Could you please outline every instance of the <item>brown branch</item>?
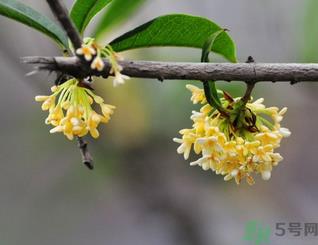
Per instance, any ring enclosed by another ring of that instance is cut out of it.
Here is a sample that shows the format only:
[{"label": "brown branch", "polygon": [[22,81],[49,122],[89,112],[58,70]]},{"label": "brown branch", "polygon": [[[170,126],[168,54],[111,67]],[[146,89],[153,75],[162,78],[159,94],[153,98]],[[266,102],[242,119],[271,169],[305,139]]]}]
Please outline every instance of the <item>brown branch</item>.
[{"label": "brown branch", "polygon": [[[214,80],[255,82],[264,81],[270,81],[274,82],[279,81],[291,82],[294,83],[304,81],[318,81],[318,64],[310,63],[306,64],[288,63],[199,63],[160,62],[148,61],[126,61],[119,62],[123,69],[122,73],[131,77],[146,78],[153,78],[161,80],[167,79],[188,80]],[[82,78],[90,76],[97,76],[108,77],[110,68],[110,65],[107,59],[104,59],[105,66],[103,71],[92,70],[85,64],[81,63],[79,59],[75,57],[23,57],[22,62],[36,65],[38,70],[58,71],[64,74],[70,75],[78,78]]]},{"label": "brown branch", "polygon": [[83,164],[87,166],[90,170],[92,170],[94,169],[93,160],[90,153],[89,153],[88,149],[87,142],[84,141],[83,138],[79,137],[77,137],[78,145],[79,148],[82,156],[82,160]]},{"label": "brown branch", "polygon": [[64,5],[63,6],[59,0],[47,0],[48,5],[49,5],[51,10],[65,31],[73,45],[74,48],[77,49],[81,47],[82,41],[80,36],[78,32],[68,15],[68,12]]}]

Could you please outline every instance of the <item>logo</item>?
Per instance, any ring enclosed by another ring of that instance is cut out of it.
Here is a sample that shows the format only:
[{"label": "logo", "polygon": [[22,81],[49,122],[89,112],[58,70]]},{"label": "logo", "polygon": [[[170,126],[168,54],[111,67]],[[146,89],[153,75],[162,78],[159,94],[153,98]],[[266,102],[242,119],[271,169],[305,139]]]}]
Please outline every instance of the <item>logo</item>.
[{"label": "logo", "polygon": [[271,229],[269,225],[264,225],[259,222],[255,221],[250,221],[245,224],[245,231],[244,238],[242,238],[246,241],[249,241],[254,244],[257,245],[269,244],[269,242],[271,234]]},{"label": "logo", "polygon": [[295,238],[300,237],[312,237],[310,238],[317,237],[318,239],[318,223],[313,223],[291,222],[275,222],[275,232],[272,233],[270,225],[265,225],[258,221],[252,220],[254,221],[248,221],[245,225],[243,240],[247,241],[254,245],[260,245],[269,244],[271,235],[275,235],[277,238],[286,236],[291,237],[291,236]]}]

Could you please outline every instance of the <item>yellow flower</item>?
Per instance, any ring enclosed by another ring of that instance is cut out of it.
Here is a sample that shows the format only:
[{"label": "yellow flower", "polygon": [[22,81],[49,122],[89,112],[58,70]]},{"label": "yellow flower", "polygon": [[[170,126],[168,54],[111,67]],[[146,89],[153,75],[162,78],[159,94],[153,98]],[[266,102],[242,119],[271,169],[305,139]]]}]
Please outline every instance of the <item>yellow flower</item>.
[{"label": "yellow flower", "polygon": [[271,177],[272,166],[271,162],[264,162],[258,165],[258,171],[260,172],[263,179],[264,180],[269,180]]},{"label": "yellow flower", "polygon": [[220,145],[218,141],[218,137],[216,136],[208,136],[210,137],[198,138],[197,140],[198,144],[200,144],[202,148],[202,155],[209,155],[214,152],[220,152],[224,150],[221,145]]},{"label": "yellow flower", "polygon": [[237,155],[237,142],[235,141],[228,141],[230,142],[226,142],[223,147],[224,151],[231,157],[236,157]]},{"label": "yellow flower", "polygon": [[60,105],[58,105],[54,108],[52,108],[49,114],[49,115],[45,121],[45,123],[49,125],[50,124],[52,124],[54,126],[58,126],[60,122],[63,118],[64,117],[63,112],[63,111]]},{"label": "yellow flower", "polygon": [[194,166],[197,165],[202,167],[202,169],[206,171],[210,169],[213,171],[215,171],[219,170],[219,166],[220,160],[217,154],[215,153],[211,153],[213,154],[207,155],[202,157],[196,161],[190,163],[190,166]]},{"label": "yellow flower", "polygon": [[[230,105],[226,98],[221,98],[221,103],[227,106],[230,112],[230,117],[222,115],[211,107],[206,101],[203,90],[191,85],[186,86],[192,93],[191,100],[195,103],[202,103],[203,105],[199,112],[193,111],[190,118],[193,122],[192,128],[180,130],[183,139],[174,138],[174,141],[181,144],[176,151],[180,154],[183,154],[185,159],[188,159],[191,149],[200,157],[189,164],[192,166],[200,166],[204,170],[210,169],[216,173],[224,176],[224,180],[228,181],[234,179],[238,185],[244,178],[249,185],[256,183],[253,175],[261,174],[262,179],[266,180],[270,179],[272,170],[283,159],[280,154],[274,151],[278,148],[283,137],[287,137],[291,134],[289,130],[280,126],[283,116],[287,112],[287,107],[280,110],[276,107],[271,107],[267,108],[263,103],[264,99],[262,98],[250,103],[246,104],[246,113],[242,107],[240,114],[233,110],[239,106],[240,98],[234,98]],[[231,112],[234,116],[239,115],[235,120],[231,120]]]},{"label": "yellow flower", "polygon": [[274,131],[272,132],[259,133],[255,135],[255,139],[260,141],[262,144],[263,145],[268,145],[279,146],[280,141],[281,139],[281,135]]},{"label": "yellow flower", "polygon": [[129,80],[130,77],[121,73],[123,69],[121,65],[117,62],[123,60],[123,58],[115,52],[110,45],[103,47],[100,46],[96,43],[94,38],[86,37],[88,38],[84,38],[84,42],[80,48],[76,50],[76,55],[83,55],[86,61],[91,61],[90,66],[91,69],[99,71],[103,71],[105,65],[102,57],[106,57],[109,61],[111,67],[110,74],[114,76],[113,85],[115,87],[125,83],[125,80]]},{"label": "yellow flower", "polygon": [[101,121],[107,123],[109,120],[111,116],[114,112],[115,106],[114,106],[107,104],[102,103],[101,105],[100,103],[101,111],[102,109],[103,118],[102,116]]},{"label": "yellow flower", "polygon": [[205,118],[206,120],[206,115],[204,113],[200,113],[195,111],[192,111],[192,116],[190,117],[193,122],[194,122],[193,127],[194,128],[196,129],[196,134],[199,135],[205,132],[206,123]]},{"label": "yellow flower", "polygon": [[115,87],[117,86],[125,83],[125,80],[129,80],[130,78],[129,76],[121,74],[120,72],[116,71],[115,72],[115,79],[113,81],[113,86]]},{"label": "yellow flower", "polygon": [[204,105],[202,108],[201,106],[200,112],[205,114],[206,115],[210,113],[213,109],[212,106],[211,106],[208,104]]},{"label": "yellow flower", "polygon": [[263,146],[260,146],[250,153],[254,154],[253,155],[253,162],[262,162],[271,161],[270,153],[272,153],[273,147],[272,145],[267,145]]},{"label": "yellow flower", "polygon": [[123,69],[121,65],[119,63],[118,65],[118,60],[121,61],[124,59],[115,52],[113,50],[110,45],[108,45],[102,50],[102,54],[106,56],[108,59],[111,65],[111,67],[110,74],[114,75],[113,86],[115,87],[117,86],[125,83],[125,80],[129,80],[130,78],[130,77],[121,73],[121,72]]},{"label": "yellow flower", "polygon": [[125,80],[129,80],[130,78],[131,77],[122,74],[121,72],[123,68],[119,65],[114,63],[113,65],[112,63],[112,67],[110,73],[114,75],[113,86],[115,87],[119,85],[121,85],[125,83]]},{"label": "yellow flower", "polygon": [[195,134],[189,129],[184,129],[180,131],[180,135],[181,133],[183,135],[182,139],[176,138],[173,139],[173,141],[182,144],[178,147],[177,151],[179,154],[183,154],[184,155],[184,159],[187,160],[189,157],[192,145],[195,143],[196,137],[195,139]]},{"label": "yellow flower", "polygon": [[102,57],[97,56],[97,58],[96,56],[91,64],[91,69],[95,69],[99,71],[102,71],[104,68],[104,63],[102,59],[100,58]]},{"label": "yellow flower", "polygon": [[[97,138],[100,135],[97,129],[100,123],[107,123],[114,111],[115,107],[110,105],[105,104],[103,99],[93,93],[90,89],[80,86],[80,82],[75,79],[71,79],[58,86],[52,87],[53,94],[49,96],[36,96],[35,100],[39,102],[43,102],[42,109],[49,110],[49,114],[45,122],[55,127],[50,130],[50,133],[62,132],[71,141],[75,136],[81,137],[89,133],[90,133],[93,138]],[[94,102],[100,106],[101,115],[93,110],[91,106]]]},{"label": "yellow flower", "polygon": [[189,84],[188,85],[187,83],[186,88],[192,92],[192,95],[191,100],[193,103],[194,104],[200,103],[202,104],[206,103],[206,100],[203,89],[201,89],[193,85]]},{"label": "yellow flower", "polygon": [[35,99],[37,102],[43,102],[41,108],[44,111],[48,110],[53,107],[54,107],[55,98],[54,96],[50,97],[52,96],[36,96]]},{"label": "yellow flower", "polygon": [[288,128],[284,128],[282,126],[279,130],[279,133],[284,137],[289,137],[291,134],[290,130]]},{"label": "yellow flower", "polygon": [[93,56],[96,55],[96,51],[91,44],[82,44],[81,48],[77,49],[76,52],[77,55],[83,55],[86,61],[91,61]]}]

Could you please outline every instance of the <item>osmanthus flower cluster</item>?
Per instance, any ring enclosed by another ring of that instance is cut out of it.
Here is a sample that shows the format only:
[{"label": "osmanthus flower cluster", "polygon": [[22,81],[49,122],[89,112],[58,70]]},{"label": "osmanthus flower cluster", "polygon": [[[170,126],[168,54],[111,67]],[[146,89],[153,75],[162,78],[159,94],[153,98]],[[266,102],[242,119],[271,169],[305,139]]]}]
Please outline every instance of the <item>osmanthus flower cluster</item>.
[{"label": "osmanthus flower cluster", "polygon": [[[107,123],[114,111],[115,106],[105,104],[103,99],[99,96],[95,95],[92,90],[90,85],[79,79],[73,78],[61,84],[51,88],[52,94],[47,96],[36,96],[35,101],[42,102],[42,110],[48,110],[49,114],[45,121],[46,123],[55,127],[50,130],[51,133],[62,132],[70,141],[76,136],[81,137],[89,133],[94,138],[98,138],[99,134],[98,127],[100,123]],[[102,58],[105,57],[109,60],[111,67],[110,73],[115,77],[113,82],[114,86],[125,83],[123,82],[130,77],[121,74],[122,68],[117,62],[122,58],[108,45],[104,48],[102,48],[96,44],[93,38],[85,38],[81,47],[74,52],[78,55],[83,56],[86,61],[89,62],[91,69],[95,69],[99,71],[103,71],[105,65]],[[96,112],[93,108],[95,103],[100,106],[100,113]]]},{"label": "osmanthus flower cluster", "polygon": [[180,154],[183,154],[185,159],[189,159],[191,148],[200,158],[190,163],[191,166],[199,165],[204,170],[211,170],[218,174],[223,175],[226,181],[234,179],[238,185],[242,179],[246,179],[247,183],[251,185],[254,184],[254,175],[260,174],[264,180],[270,179],[272,169],[283,159],[281,155],[275,151],[280,145],[282,138],[290,136],[290,131],[286,128],[281,127],[281,122],[287,110],[286,107],[280,110],[276,107],[265,107],[262,98],[250,103],[245,103],[239,98],[233,98],[228,94],[224,92],[223,96],[220,100],[224,109],[225,107],[228,114],[221,113],[207,103],[207,100],[203,89],[188,84],[187,87],[192,93],[191,101],[195,104],[200,103],[203,105],[199,111],[193,111],[191,118],[193,122],[192,128],[179,130],[183,138],[174,138],[174,141],[181,144],[176,151]]},{"label": "osmanthus flower cluster", "polygon": [[76,54],[83,56],[86,61],[91,62],[90,65],[91,69],[94,69],[100,71],[104,70],[104,63],[102,59],[104,56],[109,60],[111,67],[110,74],[114,76],[113,85],[116,86],[122,84],[124,84],[125,80],[131,79],[129,78],[131,77],[121,74],[122,69],[123,70],[122,66],[118,64],[118,60],[120,61],[124,59],[111,49],[113,48],[109,45],[105,47],[101,47],[97,44],[93,38],[88,37],[84,39],[84,42],[80,48],[76,50]]},{"label": "osmanthus flower cluster", "polygon": [[[42,102],[42,110],[49,111],[49,114],[45,121],[46,124],[54,126],[50,131],[50,133],[62,132],[70,141],[76,136],[81,137],[89,133],[90,133],[93,138],[99,137],[99,133],[97,129],[100,123],[107,123],[113,113],[115,106],[105,104],[103,99],[99,96],[95,95],[91,89],[86,87],[83,82],[73,78],[60,85],[51,87],[52,94],[48,96],[35,96],[35,101]],[[94,103],[99,105],[101,113],[96,112],[92,107]]]}]

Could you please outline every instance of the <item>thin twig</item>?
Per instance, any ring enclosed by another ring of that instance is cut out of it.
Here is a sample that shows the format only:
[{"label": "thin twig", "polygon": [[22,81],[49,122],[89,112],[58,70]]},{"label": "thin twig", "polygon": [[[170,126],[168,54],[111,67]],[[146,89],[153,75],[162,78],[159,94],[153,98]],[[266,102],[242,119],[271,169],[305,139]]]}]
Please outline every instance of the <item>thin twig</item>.
[{"label": "thin twig", "polygon": [[59,0],[47,0],[48,5],[49,5],[51,10],[65,31],[70,39],[72,43],[74,48],[77,49],[81,47],[82,41],[80,36],[77,30],[72,22],[69,17],[67,9],[63,6]]},{"label": "thin twig", "polygon": [[[318,81],[318,64],[312,63],[303,64],[295,63],[254,63],[250,64],[246,63],[191,63],[169,62],[139,61],[132,61],[126,60],[118,63],[123,67],[122,73],[131,77],[163,79],[192,80],[205,80],[244,81],[252,81],[256,82],[263,81],[270,81],[275,82],[277,81],[292,82]],[[97,76],[108,77],[110,68],[110,65],[107,59],[104,59],[105,66],[102,71],[93,70],[81,63],[79,59],[75,57],[23,57],[22,62],[36,65],[41,70],[57,71],[79,78],[84,78],[90,76]]]},{"label": "thin twig", "polygon": [[[247,87],[244,95],[241,100],[242,101],[245,106],[249,100],[250,100],[252,92],[255,86],[256,81],[246,81],[246,85]],[[255,64],[255,61],[253,57],[251,56],[249,56],[246,62],[246,63],[251,64]],[[256,77],[256,71],[254,66],[254,73]]]},{"label": "thin twig", "polygon": [[83,164],[87,166],[90,170],[92,170],[94,169],[93,160],[90,153],[89,153],[88,149],[87,142],[84,141],[83,138],[79,137],[77,137],[78,145],[79,148],[82,156],[82,160]]},{"label": "thin twig", "polygon": [[247,85],[246,91],[244,95],[241,100],[242,101],[244,105],[250,100],[251,96],[251,94],[255,86],[255,82],[246,82],[246,87]]}]

